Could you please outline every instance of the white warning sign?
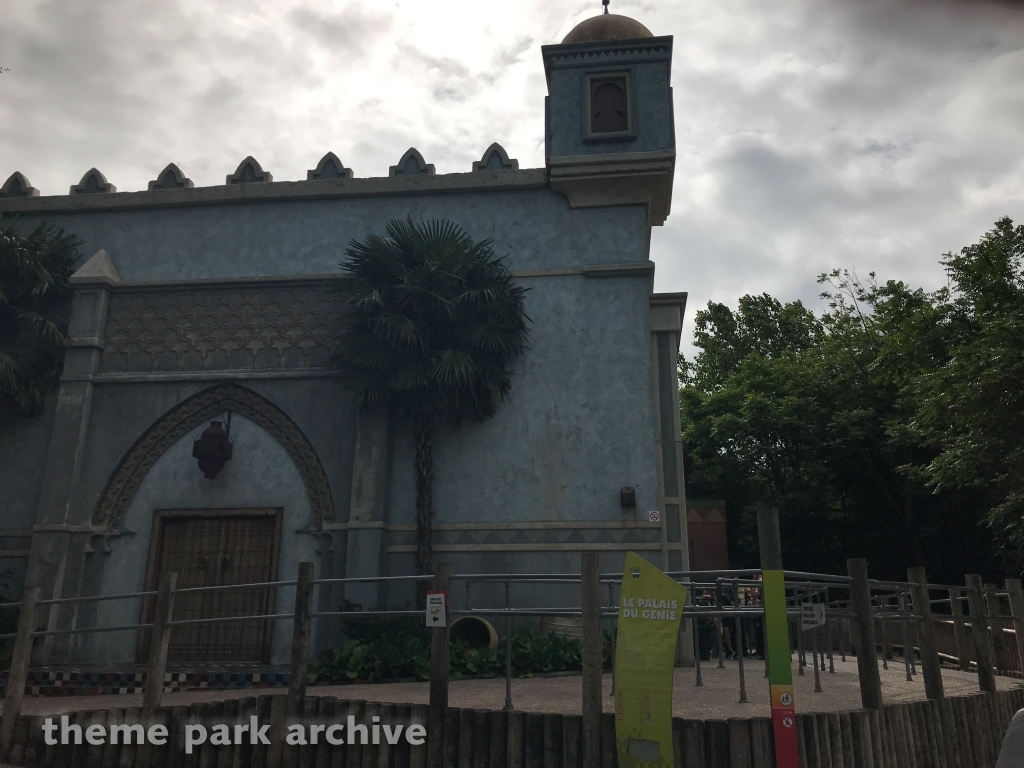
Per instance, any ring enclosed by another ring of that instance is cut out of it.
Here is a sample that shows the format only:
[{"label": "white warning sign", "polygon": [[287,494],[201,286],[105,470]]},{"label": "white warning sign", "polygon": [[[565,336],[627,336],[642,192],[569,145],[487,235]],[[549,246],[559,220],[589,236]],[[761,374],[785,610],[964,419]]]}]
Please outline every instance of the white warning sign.
[{"label": "white warning sign", "polygon": [[812,629],[826,624],[825,605],[821,603],[802,602],[801,607],[801,630]]},{"label": "white warning sign", "polygon": [[446,593],[442,591],[428,591],[426,597],[426,613],[425,622],[428,627],[445,627],[447,624]]}]

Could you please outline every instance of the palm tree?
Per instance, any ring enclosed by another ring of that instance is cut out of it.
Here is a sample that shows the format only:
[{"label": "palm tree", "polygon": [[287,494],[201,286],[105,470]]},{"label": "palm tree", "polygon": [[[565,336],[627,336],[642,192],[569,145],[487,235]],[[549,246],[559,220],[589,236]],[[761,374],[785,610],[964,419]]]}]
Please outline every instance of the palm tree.
[{"label": "palm tree", "polygon": [[39,225],[27,236],[19,235],[12,222],[0,220],[0,422],[37,414],[42,408],[46,393],[58,380],[63,359],[64,333],[54,319],[71,294],[69,279],[79,255],[77,238],[45,224]]},{"label": "palm tree", "polygon": [[432,442],[435,426],[443,422],[455,428],[465,419],[479,423],[492,416],[511,390],[511,362],[527,349],[527,317],[524,310],[525,289],[513,283],[511,273],[493,251],[491,239],[474,242],[465,231],[449,221],[419,222],[395,219],[386,224],[386,236],[370,235],[363,242],[350,241],[341,269],[344,275],[333,282],[332,293],[348,305],[351,314],[335,359],[362,407],[386,402],[397,417],[414,429],[417,527],[416,571],[429,574],[432,560],[433,482]]}]

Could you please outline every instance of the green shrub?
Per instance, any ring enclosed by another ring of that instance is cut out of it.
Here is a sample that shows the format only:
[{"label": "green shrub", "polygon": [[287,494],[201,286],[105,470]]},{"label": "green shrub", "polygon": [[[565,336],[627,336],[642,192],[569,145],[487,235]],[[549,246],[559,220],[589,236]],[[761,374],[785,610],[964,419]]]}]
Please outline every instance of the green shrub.
[{"label": "green shrub", "polygon": [[[428,681],[430,674],[430,649],[429,630],[414,618],[368,618],[347,619],[344,624],[346,633],[351,639],[340,647],[323,652],[310,673],[313,682],[342,683],[394,681],[411,678]],[[514,634],[512,640],[512,658],[513,676],[530,677],[536,674],[580,670],[582,666],[582,647],[580,641],[550,632],[540,633],[524,628]],[[503,637],[497,648],[474,648],[464,642],[452,642],[450,657],[450,677],[455,680],[467,678],[491,678],[504,675],[507,643]],[[608,638],[606,634],[604,659],[608,660]],[[358,610],[358,605],[348,603],[345,610]]]},{"label": "green shrub", "polygon": [[[340,647],[322,652],[311,672],[312,681],[336,683],[396,681],[403,678],[429,679],[429,654],[430,640],[429,631],[422,622],[410,617],[368,617],[345,618],[342,623],[343,630],[350,639]],[[346,600],[341,607],[345,611],[361,611],[361,604]]]}]

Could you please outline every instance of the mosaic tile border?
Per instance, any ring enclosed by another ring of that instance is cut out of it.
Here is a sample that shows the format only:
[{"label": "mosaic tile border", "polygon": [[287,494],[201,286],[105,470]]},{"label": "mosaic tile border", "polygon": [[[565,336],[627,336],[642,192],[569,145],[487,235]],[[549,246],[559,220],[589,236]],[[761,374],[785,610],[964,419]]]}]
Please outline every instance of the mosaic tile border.
[{"label": "mosaic tile border", "polygon": [[[121,671],[72,669],[63,671],[51,670],[30,670],[26,686],[26,696],[38,697],[126,694],[143,693],[146,675],[145,671]],[[284,687],[289,684],[290,672],[271,669],[246,670],[232,669],[215,669],[203,671],[170,671],[165,674],[164,692]],[[8,673],[3,671],[0,675],[0,695],[5,695]]]}]

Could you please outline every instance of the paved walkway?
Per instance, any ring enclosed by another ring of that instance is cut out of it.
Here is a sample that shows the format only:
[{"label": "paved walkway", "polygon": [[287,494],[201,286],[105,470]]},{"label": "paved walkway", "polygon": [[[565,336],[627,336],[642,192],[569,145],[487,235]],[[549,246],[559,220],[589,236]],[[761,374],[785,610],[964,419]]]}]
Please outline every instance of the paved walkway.
[{"label": "paved walkway", "polygon": [[[739,704],[738,663],[730,660],[722,670],[715,662],[702,664],[704,686],[696,688],[693,668],[675,669],[674,712],[675,716],[696,719],[761,716],[769,716],[769,698],[763,663],[752,660],[745,664],[749,703]],[[847,710],[860,707],[859,685],[855,660],[843,662],[836,659],[836,673],[820,672],[823,692],[814,693],[813,670],[808,668],[804,677],[797,676],[794,664],[796,709],[801,712]],[[581,711],[581,677],[569,677],[516,679],[512,683],[513,703],[517,710],[561,713]],[[429,697],[428,683],[389,683],[373,685],[309,686],[310,695],[328,695],[346,699],[427,704]],[[123,695],[27,698],[23,706],[24,714],[41,715],[95,709],[141,707],[142,694]],[[504,677],[487,680],[452,681],[450,688],[451,706],[498,710],[504,705],[505,689]],[[906,681],[902,663],[894,662],[888,671],[880,670],[885,702],[924,700],[925,694],[920,669],[912,682]],[[165,705],[175,706],[262,694],[285,695],[286,688],[195,691],[165,694]],[[960,695],[978,691],[977,676],[972,673],[942,670],[946,695]],[[604,711],[612,711],[611,675],[604,675]],[[1000,690],[1024,685],[1019,679],[997,677]]]}]

